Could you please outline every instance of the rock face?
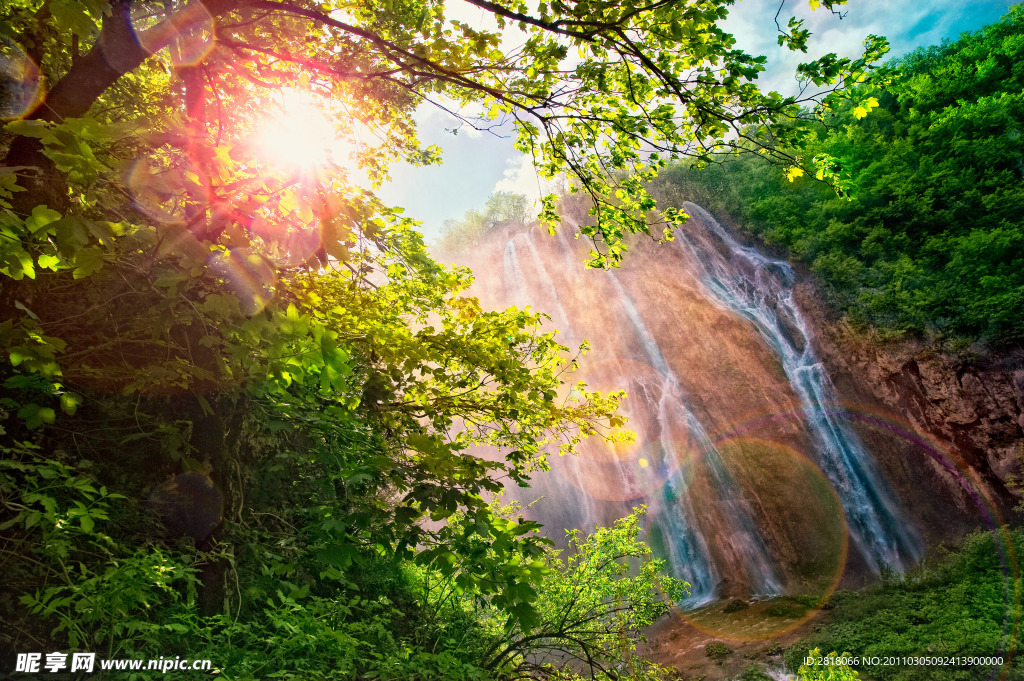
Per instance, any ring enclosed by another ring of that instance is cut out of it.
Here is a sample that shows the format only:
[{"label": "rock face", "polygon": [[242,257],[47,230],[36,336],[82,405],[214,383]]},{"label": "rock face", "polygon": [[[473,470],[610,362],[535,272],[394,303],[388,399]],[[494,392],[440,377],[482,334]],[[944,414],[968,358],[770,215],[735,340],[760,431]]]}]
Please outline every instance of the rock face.
[{"label": "rock face", "polygon": [[[884,342],[857,331],[836,317],[820,302],[822,298],[813,284],[806,280],[798,289],[798,300],[817,328],[816,342],[842,393],[869,408],[898,415],[898,421],[886,424],[864,422],[861,427],[876,443],[878,457],[893,482],[915,506],[917,516],[932,543],[955,536],[970,528],[1007,518],[1018,501],[1011,483],[1021,473],[1024,460],[1024,353],[1017,350],[965,360],[958,356],[941,354],[917,340]],[[885,429],[907,435],[894,441],[877,435]],[[943,492],[937,499],[932,496],[935,487]]]},{"label": "rock face", "polygon": [[573,239],[572,215],[556,237],[516,224],[499,229],[462,261],[478,274],[474,292],[486,307],[531,306],[548,314],[563,343],[574,347],[586,338],[594,348],[575,377],[601,389],[627,389],[624,410],[637,437],[632,445],[585,444],[579,457],[552,458],[552,472],[538,477],[520,500],[524,505],[544,497],[527,510],[559,539],[563,529],[608,524],[643,503],[649,508],[648,541],[693,588],[693,605],[716,598],[792,593],[825,595],[840,582],[852,586],[877,576],[883,568],[909,568],[930,545],[997,521],[1014,503],[1004,484],[1015,471],[1022,442],[1024,366],[1016,355],[968,366],[910,343],[884,345],[858,335],[830,316],[807,277],[743,244],[695,205],[687,207],[694,217],[677,243],[636,242],[621,270],[612,273],[583,269],[588,244]]}]

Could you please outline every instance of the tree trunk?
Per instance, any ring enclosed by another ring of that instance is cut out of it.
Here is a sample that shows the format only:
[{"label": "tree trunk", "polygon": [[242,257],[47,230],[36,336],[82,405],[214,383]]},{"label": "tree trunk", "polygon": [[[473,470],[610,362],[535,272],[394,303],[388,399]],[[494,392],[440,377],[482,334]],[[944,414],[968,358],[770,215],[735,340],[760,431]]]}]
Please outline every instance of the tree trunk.
[{"label": "tree trunk", "polygon": [[[161,49],[173,41],[178,34],[217,15],[237,8],[241,3],[237,0],[212,0],[185,8],[145,32],[142,42],[133,27],[130,14],[131,0],[113,0],[111,14],[104,18],[99,38],[87,54],[75,60],[69,70],[51,89],[37,108],[28,115],[28,119],[60,123],[67,119],[85,115],[98,98],[123,75],[137,68],[154,51]],[[62,212],[68,205],[64,176],[42,152],[42,145],[38,138],[18,136],[13,141],[3,161],[5,167],[21,166],[37,168],[33,178],[22,185],[27,191],[16,193],[11,203],[17,213],[27,216],[36,205],[44,204]]]},{"label": "tree trunk", "polygon": [[[232,459],[228,424],[215,408],[212,414],[204,410],[198,398],[194,397],[190,399],[190,415],[192,423],[191,443],[197,453],[208,465],[208,474],[216,490],[220,493],[223,503],[220,521],[211,534],[197,543],[200,551],[223,550],[228,539],[229,515],[236,506],[239,495],[232,482],[231,472]],[[232,562],[225,557],[208,561],[200,566],[198,600],[199,615],[209,616],[226,613],[227,608],[227,577]]]}]

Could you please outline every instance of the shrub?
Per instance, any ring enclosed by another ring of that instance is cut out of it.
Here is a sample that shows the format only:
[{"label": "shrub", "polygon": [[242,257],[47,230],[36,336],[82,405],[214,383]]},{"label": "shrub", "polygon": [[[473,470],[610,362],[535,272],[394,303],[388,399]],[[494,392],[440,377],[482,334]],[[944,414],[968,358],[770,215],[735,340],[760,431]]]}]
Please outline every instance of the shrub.
[{"label": "shrub", "polygon": [[749,604],[747,602],[740,599],[733,599],[728,602],[728,604],[724,607],[723,612],[728,613],[736,612],[745,609],[749,607]]},{"label": "shrub", "polygon": [[761,668],[756,665],[749,665],[736,679],[736,681],[772,681],[771,677],[766,674]]},{"label": "shrub", "polygon": [[728,655],[732,654],[732,650],[726,643],[719,641],[715,641],[705,645],[705,654],[710,658],[721,664]]}]

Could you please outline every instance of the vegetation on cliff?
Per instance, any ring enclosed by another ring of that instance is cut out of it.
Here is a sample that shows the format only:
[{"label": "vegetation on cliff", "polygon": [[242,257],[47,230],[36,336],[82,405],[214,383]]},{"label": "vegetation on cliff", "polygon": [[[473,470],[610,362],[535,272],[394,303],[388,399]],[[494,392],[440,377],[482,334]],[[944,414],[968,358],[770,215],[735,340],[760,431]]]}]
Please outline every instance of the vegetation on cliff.
[{"label": "vegetation on cliff", "polygon": [[921,49],[887,64],[883,83],[863,88],[858,97],[878,106],[847,105],[824,118],[814,140],[792,151],[804,160],[830,158],[841,164],[841,192],[797,171],[786,178],[755,159],[742,157],[699,170],[678,165],[662,173],[654,193],[671,201],[690,198],[717,212],[731,215],[740,225],[807,264],[824,280],[835,303],[853,319],[865,322],[893,336],[908,333],[960,344],[979,341],[998,346],[1024,341],[1024,6],[1016,5],[999,22],[952,42]]},{"label": "vegetation on cliff", "polygon": [[440,251],[446,254],[453,255],[468,253],[479,246],[488,231],[505,222],[528,223],[533,217],[527,196],[512,192],[500,191],[492,194],[488,199],[482,211],[474,209],[468,210],[461,220],[450,219],[445,221],[440,239],[437,245]]},{"label": "vegetation on cliff", "polygon": [[[1024,530],[1005,529],[971,534],[957,550],[902,577],[895,576],[861,592],[839,591],[830,600],[826,626],[784,653],[788,666],[796,670],[811,649],[852,651],[860,660],[873,660],[856,666],[866,677],[879,681],[969,681],[993,677],[1018,679],[1022,668],[1019,659],[1021,608],[1021,577],[1017,560],[1024,548]],[[904,658],[942,658],[942,663],[927,664],[906,662]]]}]

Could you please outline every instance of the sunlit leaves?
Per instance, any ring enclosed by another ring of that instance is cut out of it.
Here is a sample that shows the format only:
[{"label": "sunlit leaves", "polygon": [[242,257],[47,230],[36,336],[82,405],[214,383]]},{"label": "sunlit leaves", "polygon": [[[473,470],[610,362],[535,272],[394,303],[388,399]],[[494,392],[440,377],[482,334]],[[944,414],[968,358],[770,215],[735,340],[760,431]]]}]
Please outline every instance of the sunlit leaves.
[{"label": "sunlit leaves", "polygon": [[876,97],[868,97],[856,105],[853,110],[854,115],[858,120],[867,116],[870,111],[878,106],[879,102]]},{"label": "sunlit leaves", "polygon": [[786,247],[794,257],[805,261],[830,285],[832,300],[852,317],[887,335],[917,334],[957,350],[972,343],[1013,344],[1021,337],[1023,320],[1020,169],[1022,162],[1018,119],[1022,110],[1020,73],[1011,68],[1024,54],[1024,41],[1020,39],[1024,16],[1018,8],[982,32],[964,35],[955,42],[920,49],[889,64],[878,72],[878,82],[851,87],[846,97],[834,100],[818,136],[792,147],[805,173],[832,185],[835,192],[815,182],[798,181],[793,184],[743,161],[705,171],[720,212],[738,211],[744,221],[769,241]]},{"label": "sunlit leaves", "polygon": [[584,670],[603,678],[607,669],[629,660],[635,671],[655,672],[655,667],[633,656],[637,642],[643,640],[641,631],[659,618],[687,593],[688,585],[663,575],[664,562],[652,559],[651,550],[639,538],[639,522],[644,513],[642,508],[609,527],[599,528],[589,537],[578,531],[568,532],[568,547],[564,554],[550,549],[525,565],[529,570],[519,588],[491,601],[503,630],[494,635],[487,666],[492,669],[510,671],[523,669],[530,655],[551,651],[569,652],[585,662]]}]

